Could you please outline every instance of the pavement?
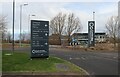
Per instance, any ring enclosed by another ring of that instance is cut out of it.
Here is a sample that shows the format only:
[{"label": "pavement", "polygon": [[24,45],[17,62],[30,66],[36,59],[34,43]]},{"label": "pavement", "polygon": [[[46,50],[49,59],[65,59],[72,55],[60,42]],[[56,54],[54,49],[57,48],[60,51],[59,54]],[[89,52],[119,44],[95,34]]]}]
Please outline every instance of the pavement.
[{"label": "pavement", "polygon": [[[86,51],[74,50],[70,50],[61,48],[57,48],[51,47],[50,46],[49,51],[50,56],[55,56],[71,62],[87,71],[90,75],[118,75],[118,53],[116,52],[98,52],[96,51],[92,52]],[[28,52],[30,53],[30,48],[17,48],[14,50],[19,50],[19,52],[25,52],[29,53]],[[5,50],[10,50],[10,48],[6,49],[2,49]]]}]

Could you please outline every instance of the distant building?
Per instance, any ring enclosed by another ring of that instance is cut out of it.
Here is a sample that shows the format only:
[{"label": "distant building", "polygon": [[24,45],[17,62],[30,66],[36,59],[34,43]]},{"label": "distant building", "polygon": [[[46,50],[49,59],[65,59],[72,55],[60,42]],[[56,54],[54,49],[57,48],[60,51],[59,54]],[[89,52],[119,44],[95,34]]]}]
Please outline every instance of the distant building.
[{"label": "distant building", "polygon": [[[71,36],[71,42],[70,45],[87,45],[88,44],[88,33],[75,33]],[[49,36],[49,43],[50,45],[60,45],[61,44],[61,45],[69,45],[69,43],[68,43],[68,36],[63,35],[61,36],[61,41],[60,41],[60,38],[59,37],[60,35],[59,34],[53,34]],[[106,33],[95,33],[95,43],[103,43],[107,41],[107,36],[106,36]],[[60,43],[61,42],[61,43]]]},{"label": "distant building", "polygon": [[[80,44],[88,44],[88,33],[74,33],[71,37],[72,40],[71,43],[75,42],[79,45]],[[95,43],[101,43],[106,42],[107,38],[106,33],[95,33]]]}]

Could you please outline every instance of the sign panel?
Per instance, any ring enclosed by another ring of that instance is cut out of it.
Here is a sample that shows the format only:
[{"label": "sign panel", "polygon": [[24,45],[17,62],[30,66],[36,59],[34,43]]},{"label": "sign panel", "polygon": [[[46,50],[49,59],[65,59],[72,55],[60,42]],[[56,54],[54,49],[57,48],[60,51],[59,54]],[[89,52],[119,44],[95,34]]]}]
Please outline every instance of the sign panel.
[{"label": "sign panel", "polygon": [[94,46],[95,44],[95,37],[94,39],[95,35],[95,21],[88,21],[88,47]]},{"label": "sign panel", "polygon": [[49,21],[43,21],[35,20],[31,20],[31,58],[32,58],[46,57],[46,59],[49,55],[49,46],[48,42],[49,34]]}]

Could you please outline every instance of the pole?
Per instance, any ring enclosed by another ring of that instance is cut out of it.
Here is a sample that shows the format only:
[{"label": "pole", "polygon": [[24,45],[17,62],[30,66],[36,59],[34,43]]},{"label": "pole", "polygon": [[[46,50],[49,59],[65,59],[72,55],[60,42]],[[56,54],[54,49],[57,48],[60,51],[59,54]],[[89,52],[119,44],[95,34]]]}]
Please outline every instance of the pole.
[{"label": "pole", "polygon": [[21,46],[21,35],[22,23],[22,5],[20,5],[20,38],[19,43],[20,41],[20,48]]},{"label": "pole", "polygon": [[95,12],[93,10],[93,22],[95,19]]},{"label": "pole", "polygon": [[[92,27],[94,27],[93,32],[93,46],[95,46],[95,25]],[[95,12],[93,10],[93,20],[95,24]]]},{"label": "pole", "polygon": [[13,0],[13,35],[12,46],[12,50],[14,53],[14,22],[15,14],[14,16],[15,10],[15,0]]},{"label": "pole", "polygon": [[20,38],[19,43],[20,41],[20,48],[22,46],[21,37],[22,24],[22,6],[25,6],[29,4],[24,4],[22,5],[21,3],[20,8]]},{"label": "pole", "polygon": [[28,16],[28,45],[30,40],[29,37],[30,39],[29,34],[30,28],[29,30],[30,22],[30,13]]},{"label": "pole", "polygon": [[[120,0],[118,3],[118,38],[120,38]],[[120,51],[120,41],[118,41],[118,53]],[[118,70],[120,70],[120,66],[118,66]],[[120,71],[118,73],[120,76]],[[119,57],[118,60],[120,59]],[[118,55],[119,55],[120,54],[118,54]]]}]

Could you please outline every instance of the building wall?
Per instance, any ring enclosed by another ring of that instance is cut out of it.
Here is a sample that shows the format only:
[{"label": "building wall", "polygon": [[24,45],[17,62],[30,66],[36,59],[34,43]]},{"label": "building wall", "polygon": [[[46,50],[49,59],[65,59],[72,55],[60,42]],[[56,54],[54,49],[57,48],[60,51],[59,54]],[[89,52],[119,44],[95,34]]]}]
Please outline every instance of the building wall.
[{"label": "building wall", "polygon": [[[79,34],[76,33],[72,35],[72,38],[76,39],[78,44],[83,44],[81,45],[88,44],[88,34],[86,33],[77,33]],[[106,42],[106,34],[104,33],[95,33],[95,43],[101,43]]]},{"label": "building wall", "polygon": [[98,43],[102,42],[106,42],[106,35],[95,35],[95,40],[97,44],[98,41]]}]

